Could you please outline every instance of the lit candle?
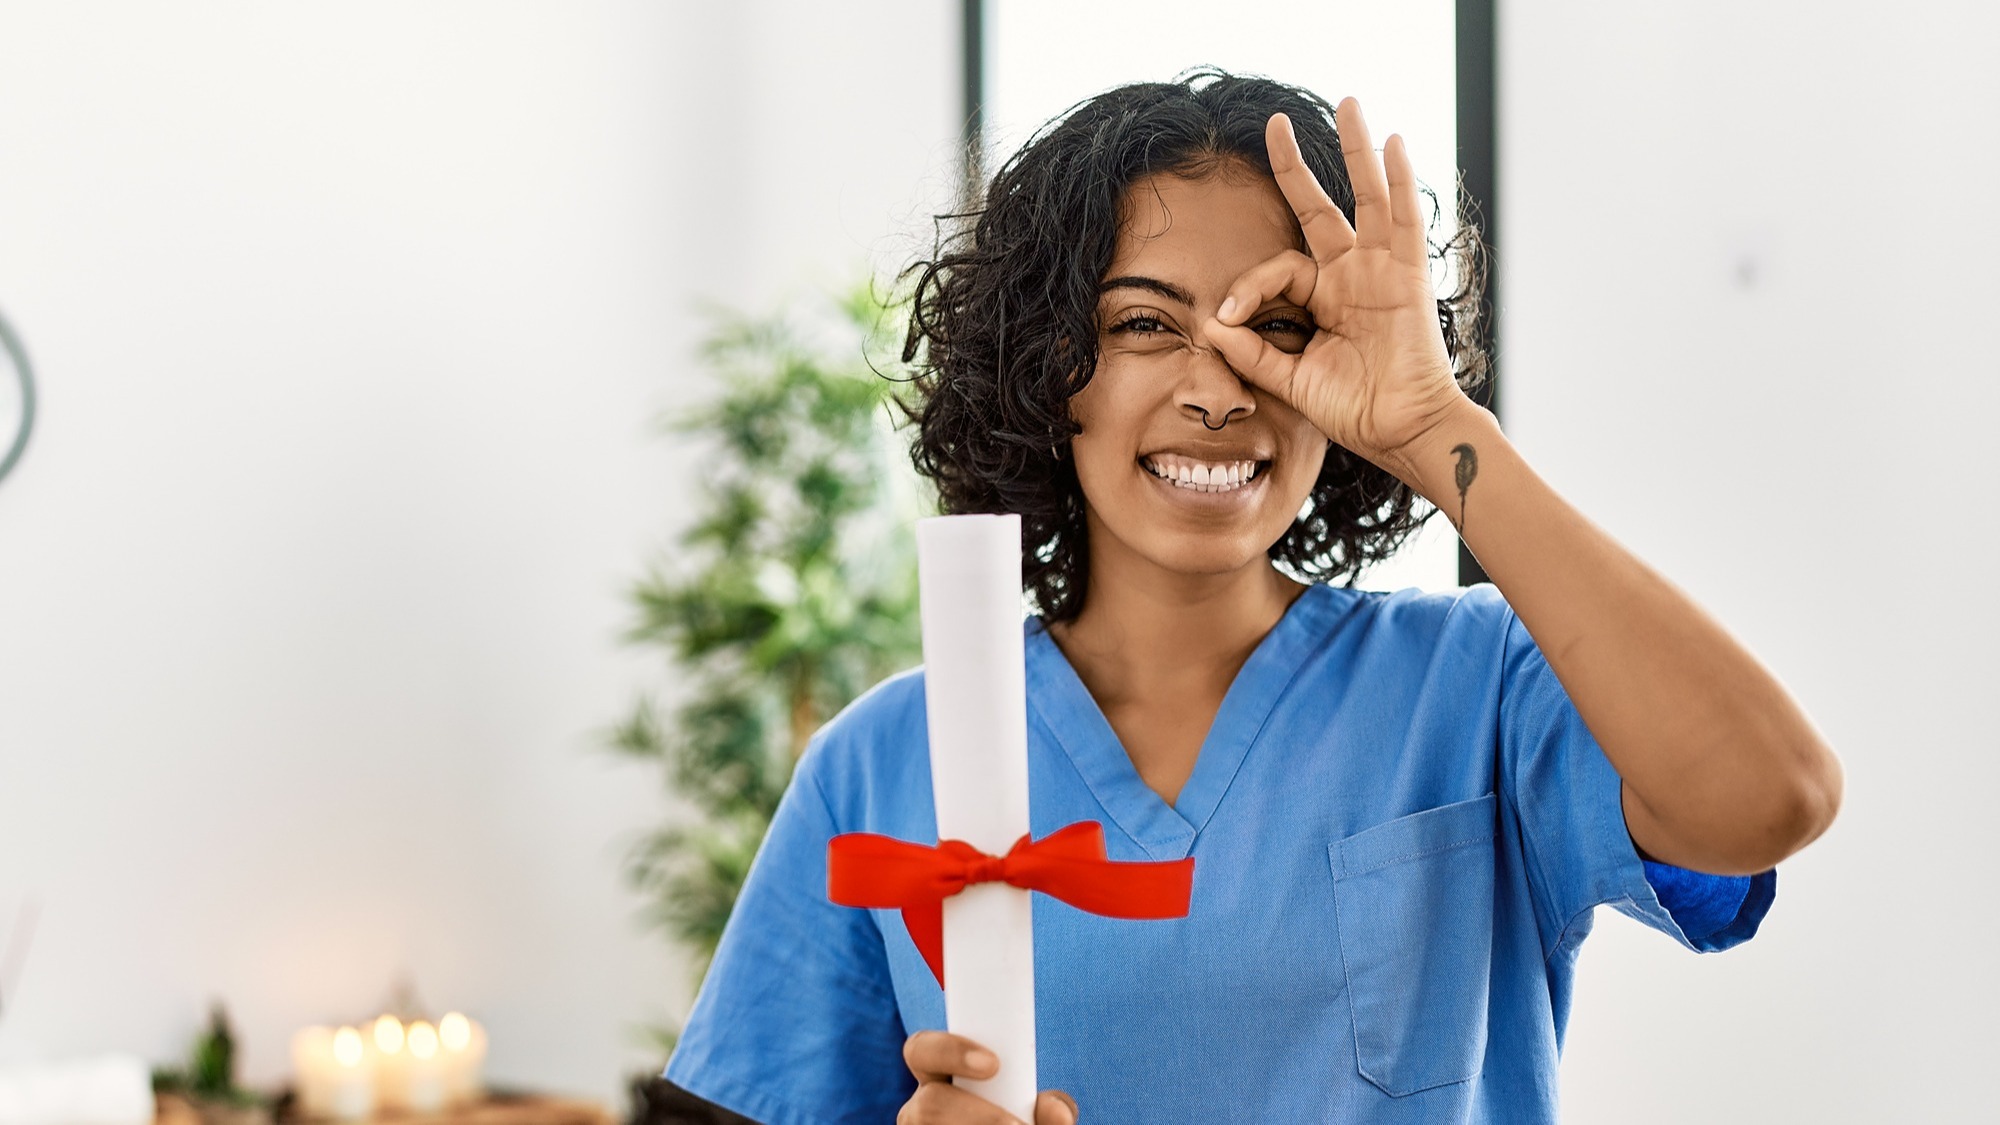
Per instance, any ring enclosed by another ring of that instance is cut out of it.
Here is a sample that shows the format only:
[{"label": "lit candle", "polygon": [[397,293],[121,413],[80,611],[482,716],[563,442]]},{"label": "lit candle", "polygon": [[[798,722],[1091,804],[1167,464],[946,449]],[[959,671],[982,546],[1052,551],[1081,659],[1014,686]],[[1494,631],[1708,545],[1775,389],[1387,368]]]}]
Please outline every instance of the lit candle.
[{"label": "lit candle", "polygon": [[359,1031],[352,1027],[341,1027],[333,1035],[331,1045],[332,1062],[328,1106],[328,1115],[343,1121],[364,1120],[372,1114],[375,1101],[375,1090],[373,1068],[365,1050]]},{"label": "lit candle", "polygon": [[357,1119],[367,1117],[375,1105],[375,1069],[363,1048],[359,1032],[346,1026],[337,1030],[323,1026],[311,1026],[296,1032],[291,1044],[298,1102],[307,1117]]},{"label": "lit candle", "polygon": [[[963,840],[989,855],[1003,855],[1030,830],[1026,736],[1020,524],[1018,515],[962,515],[921,519],[917,524],[921,622],[929,743],[938,838]],[[943,901],[944,994],[948,1028],[996,1052],[1002,1066],[992,1080],[959,1079],[959,1084],[1024,1121],[1033,1121],[1037,1088],[1031,895],[997,881],[970,886]]]},{"label": "lit candle", "polygon": [[445,1094],[448,1104],[459,1104],[479,1100],[483,1095],[481,1073],[487,1045],[485,1032],[478,1024],[461,1013],[451,1011],[439,1020],[438,1035],[445,1064]]},{"label": "lit candle", "polygon": [[405,1057],[406,1029],[397,1017],[385,1013],[370,1022],[371,1033],[368,1037],[369,1055],[373,1063],[376,1101],[384,1110],[399,1111],[407,1107],[405,1092],[407,1066]]},{"label": "lit candle", "polygon": [[299,1029],[291,1039],[291,1051],[296,1099],[301,1111],[308,1116],[325,1116],[327,1112],[332,1033],[331,1029],[319,1025]]},{"label": "lit candle", "polygon": [[372,1024],[374,1042],[379,1052],[384,1055],[394,1055],[399,1051],[405,1040],[405,1030],[399,1020],[393,1015],[384,1014],[378,1017]]},{"label": "lit candle", "polygon": [[428,1022],[420,1020],[409,1025],[406,1056],[403,1061],[402,1106],[411,1112],[421,1114],[435,1113],[445,1105],[447,1088],[446,1061],[439,1055],[439,1037],[435,1028]]}]

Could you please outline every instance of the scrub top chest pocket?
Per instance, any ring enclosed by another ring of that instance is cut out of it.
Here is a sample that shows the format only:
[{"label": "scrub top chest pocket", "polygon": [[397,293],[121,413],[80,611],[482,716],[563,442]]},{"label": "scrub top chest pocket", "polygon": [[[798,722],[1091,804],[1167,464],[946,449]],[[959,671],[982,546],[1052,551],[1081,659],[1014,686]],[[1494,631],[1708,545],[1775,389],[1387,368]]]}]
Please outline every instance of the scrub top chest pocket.
[{"label": "scrub top chest pocket", "polygon": [[1397,1097],[1470,1079],[1479,1073],[1486,1047],[1495,886],[1496,794],[1419,811],[1375,826],[1330,844],[1338,936],[1352,1016],[1358,1071],[1386,1093]]}]

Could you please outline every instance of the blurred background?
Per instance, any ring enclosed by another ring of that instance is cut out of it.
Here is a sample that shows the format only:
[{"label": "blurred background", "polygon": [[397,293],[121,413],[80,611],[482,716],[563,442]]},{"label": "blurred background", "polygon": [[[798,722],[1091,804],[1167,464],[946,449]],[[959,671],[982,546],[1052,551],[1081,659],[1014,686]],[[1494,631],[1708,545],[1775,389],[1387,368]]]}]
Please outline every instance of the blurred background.
[{"label": "blurred background", "polygon": [[[1502,425],[1554,487],[1708,607],[1787,681],[1845,761],[1847,801],[1833,832],[1784,866],[1779,902],[1754,943],[1701,958],[1607,910],[1583,955],[1561,1079],[1567,1121],[1983,1121],[1990,1098],[1972,1079],[1999,1050],[1992,880],[1999,740],[1990,724],[2000,507],[1987,493],[2000,362],[1988,345],[2000,235],[1975,209],[1996,174],[1999,10],[1981,5],[1359,3],[1242,13],[1176,0],[1135,7],[1037,0],[702,3],[0,3],[0,314],[19,346],[0,368],[0,459],[29,432],[0,484],[0,1078],[44,1080],[66,1061],[136,1056],[168,1084],[214,1079],[212,1007],[227,1008],[232,1087],[264,1094],[299,1080],[310,1027],[411,1025],[465,1012],[483,1033],[483,1083],[625,1112],[632,1077],[657,1072],[791,748],[879,670],[915,663],[895,533],[921,512],[865,355],[890,372],[901,333],[862,290],[925,252],[973,163],[990,171],[1042,122],[1102,88],[1211,63],[1362,99],[1376,134],[1404,133],[1423,179],[1445,196],[1463,171],[1494,242]],[[1465,577],[1443,519],[1361,585],[1447,587]]]}]

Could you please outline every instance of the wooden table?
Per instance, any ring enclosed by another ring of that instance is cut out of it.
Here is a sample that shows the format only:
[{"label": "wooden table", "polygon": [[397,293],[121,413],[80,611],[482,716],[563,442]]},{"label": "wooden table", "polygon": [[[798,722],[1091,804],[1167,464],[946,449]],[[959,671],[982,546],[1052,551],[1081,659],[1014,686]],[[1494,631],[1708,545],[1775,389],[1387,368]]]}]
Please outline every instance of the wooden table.
[{"label": "wooden table", "polygon": [[[618,1120],[601,1103],[524,1094],[489,1095],[485,1100],[437,1114],[383,1114],[366,1119],[370,1125],[619,1125]],[[157,1097],[155,1125],[248,1125],[270,1121],[280,1125],[301,1125],[318,1120],[295,1115],[281,1114],[275,1118],[261,1111],[233,1116],[213,1116],[206,1118],[193,1104],[172,1094]]]}]

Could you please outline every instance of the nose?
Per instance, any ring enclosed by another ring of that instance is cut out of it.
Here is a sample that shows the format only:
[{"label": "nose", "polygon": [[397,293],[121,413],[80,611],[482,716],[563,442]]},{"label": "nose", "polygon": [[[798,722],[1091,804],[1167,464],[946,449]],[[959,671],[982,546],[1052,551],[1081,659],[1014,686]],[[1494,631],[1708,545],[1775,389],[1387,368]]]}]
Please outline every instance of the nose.
[{"label": "nose", "polygon": [[1176,389],[1176,402],[1182,413],[1192,420],[1201,421],[1204,416],[1212,421],[1201,423],[1208,428],[1218,428],[1240,415],[1247,416],[1255,412],[1255,400],[1250,387],[1234,370],[1214,347],[1204,342],[1190,344],[1190,355],[1184,368],[1183,377]]}]

